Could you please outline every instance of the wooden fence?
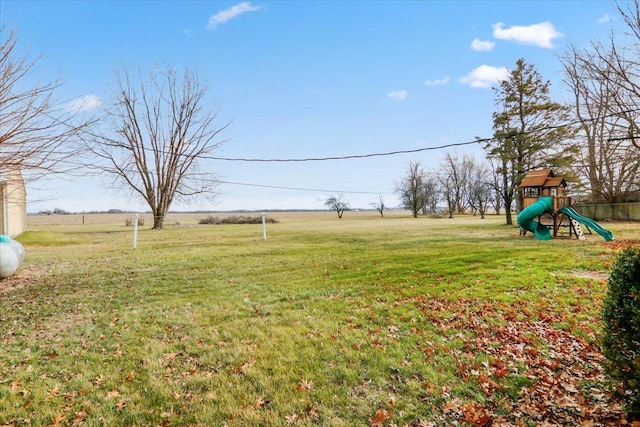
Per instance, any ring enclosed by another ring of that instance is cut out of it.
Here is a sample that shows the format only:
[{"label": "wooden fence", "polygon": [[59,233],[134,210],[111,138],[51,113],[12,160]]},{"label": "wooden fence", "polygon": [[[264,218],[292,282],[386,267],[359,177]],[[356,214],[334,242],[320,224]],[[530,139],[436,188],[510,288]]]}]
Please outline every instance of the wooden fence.
[{"label": "wooden fence", "polygon": [[610,220],[633,221],[640,221],[640,202],[636,202],[632,203],[595,204],[577,204],[573,205],[577,212],[586,217],[591,218],[597,221]]}]

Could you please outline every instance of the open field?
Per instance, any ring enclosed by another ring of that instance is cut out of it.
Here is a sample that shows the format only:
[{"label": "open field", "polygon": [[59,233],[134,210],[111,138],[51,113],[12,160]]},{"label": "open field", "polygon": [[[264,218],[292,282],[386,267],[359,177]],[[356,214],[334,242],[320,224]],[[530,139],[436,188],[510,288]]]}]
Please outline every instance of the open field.
[{"label": "open field", "polygon": [[[66,215],[29,215],[28,222],[29,226],[50,225],[114,224],[124,225],[126,220],[131,220],[135,218],[135,213],[97,213],[83,214],[79,213]],[[235,213],[223,212],[203,212],[199,213],[185,212],[170,212],[165,219],[165,225],[195,225],[202,219],[212,216],[224,217],[234,215],[242,215],[254,217],[261,216],[261,212],[239,212]],[[305,221],[336,218],[336,213],[332,211],[278,211],[274,212],[265,212],[266,216],[280,220]],[[345,213],[345,218],[380,217],[376,211],[349,211]],[[385,217],[405,217],[409,215],[408,211],[400,210],[384,211]],[[139,213],[139,218],[143,219],[146,225],[152,225],[153,217],[151,213]]]},{"label": "open field", "polygon": [[29,217],[29,231],[18,238],[28,251],[20,271],[0,285],[0,425],[273,426],[590,425],[617,425],[625,419],[604,378],[599,344],[600,312],[609,267],[622,246],[640,245],[640,223],[602,223],[616,235],[614,242],[605,242],[597,235],[588,235],[586,241],[563,239],[541,241],[519,236],[517,227],[503,226],[503,217],[458,217],[453,219],[411,218],[404,212],[390,212],[383,219],[375,212],[347,212],[342,220],[330,212],[280,213],[268,214],[281,222],[267,225],[268,239],[263,241],[261,225],[196,225],[209,213],[167,218],[165,231],[150,230],[151,218],[139,230],[136,250],[132,248],[133,228],[124,226],[125,217],[81,218],[74,216]]}]

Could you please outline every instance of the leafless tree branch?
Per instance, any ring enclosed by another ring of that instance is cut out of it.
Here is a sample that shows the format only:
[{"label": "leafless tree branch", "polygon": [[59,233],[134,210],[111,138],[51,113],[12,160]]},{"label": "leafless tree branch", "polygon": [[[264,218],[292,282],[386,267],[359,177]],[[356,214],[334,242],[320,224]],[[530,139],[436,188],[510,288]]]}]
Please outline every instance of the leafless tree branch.
[{"label": "leafless tree branch", "polygon": [[217,113],[211,111],[206,103],[208,91],[195,73],[186,70],[180,75],[171,67],[166,65],[145,75],[140,71],[134,75],[125,69],[115,73],[116,87],[113,96],[113,104],[107,115],[108,129],[94,132],[87,139],[88,147],[100,161],[94,166],[113,177],[115,181],[139,196],[148,204],[154,215],[154,229],[163,228],[164,217],[175,200],[199,196],[212,197],[216,196],[217,179],[213,172],[201,168],[205,157],[226,141],[220,139],[220,135],[229,125],[217,125]]},{"label": "leafless tree branch", "polygon": [[58,80],[44,83],[37,81],[31,82],[33,71],[39,59],[29,60],[26,55],[19,54],[17,34],[0,23],[0,34],[5,35],[4,40],[0,40],[0,172],[16,168],[20,169],[27,180],[32,181],[53,174],[69,174],[83,167],[83,163],[78,158],[80,148],[77,137],[90,122],[80,117],[81,113],[53,104],[54,94],[61,84]]}]

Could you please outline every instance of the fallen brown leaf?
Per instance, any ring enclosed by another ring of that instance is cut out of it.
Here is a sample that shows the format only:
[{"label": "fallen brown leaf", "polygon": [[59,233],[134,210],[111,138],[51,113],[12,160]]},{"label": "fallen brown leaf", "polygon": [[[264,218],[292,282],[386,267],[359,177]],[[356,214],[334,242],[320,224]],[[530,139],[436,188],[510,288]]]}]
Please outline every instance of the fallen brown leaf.
[{"label": "fallen brown leaf", "polygon": [[369,425],[372,427],[382,427],[387,419],[391,418],[389,414],[386,410],[382,409],[378,409],[380,410],[377,410],[375,415],[373,419],[369,421]]}]

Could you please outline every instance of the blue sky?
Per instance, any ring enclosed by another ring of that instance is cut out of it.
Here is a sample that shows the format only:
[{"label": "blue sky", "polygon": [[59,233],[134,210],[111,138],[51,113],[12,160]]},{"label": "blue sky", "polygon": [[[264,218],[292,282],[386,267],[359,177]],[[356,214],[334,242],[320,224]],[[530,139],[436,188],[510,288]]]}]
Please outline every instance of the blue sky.
[{"label": "blue sky", "polygon": [[[592,39],[604,39],[620,22],[613,1],[285,1],[217,2],[194,1],[0,1],[0,18],[18,33],[19,47],[32,56],[41,55],[35,76],[45,80],[59,79],[64,83],[56,93],[56,101],[72,108],[101,108],[106,104],[114,68],[147,69],[165,61],[176,67],[187,67],[197,71],[210,87],[211,108],[216,110],[221,124],[232,121],[222,137],[228,140],[216,155],[232,158],[299,158],[345,156],[433,147],[470,141],[492,135],[491,115],[495,109],[493,87],[519,57],[535,65],[544,78],[551,81],[552,95],[558,101],[569,99],[562,84],[562,66],[558,58],[568,44],[585,45]],[[428,171],[436,171],[445,152],[468,153],[483,159],[483,151],[475,145],[452,149],[352,160],[296,163],[254,163],[217,161],[205,165],[223,181],[217,201],[173,205],[172,210],[292,209],[323,209],[325,199],[340,192],[353,208],[367,208],[382,195],[388,207],[399,204],[393,191],[410,161],[418,161]],[[109,179],[73,178],[66,181],[50,180],[28,189],[29,212],[57,208],[78,212],[108,209],[148,209],[145,204],[111,188]],[[251,185],[297,188],[306,190],[266,188]]]}]

